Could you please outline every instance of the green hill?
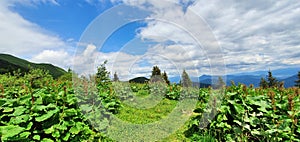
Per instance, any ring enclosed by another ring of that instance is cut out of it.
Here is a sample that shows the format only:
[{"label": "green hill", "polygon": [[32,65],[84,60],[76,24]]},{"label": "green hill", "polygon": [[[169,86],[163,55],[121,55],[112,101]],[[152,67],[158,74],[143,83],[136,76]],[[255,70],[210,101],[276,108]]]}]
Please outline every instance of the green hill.
[{"label": "green hill", "polygon": [[0,54],[0,74],[2,74],[15,71],[19,69],[20,69],[22,73],[27,72],[28,72],[30,68],[38,68],[46,70],[50,71],[48,72],[54,77],[52,78],[57,78],[66,73],[66,71],[62,69],[51,64],[47,64],[43,63],[38,64],[27,61],[23,59],[18,58],[11,55],[5,54]]},{"label": "green hill", "polygon": [[149,79],[145,77],[138,77],[134,78],[128,81],[131,83],[145,83],[149,81]]}]

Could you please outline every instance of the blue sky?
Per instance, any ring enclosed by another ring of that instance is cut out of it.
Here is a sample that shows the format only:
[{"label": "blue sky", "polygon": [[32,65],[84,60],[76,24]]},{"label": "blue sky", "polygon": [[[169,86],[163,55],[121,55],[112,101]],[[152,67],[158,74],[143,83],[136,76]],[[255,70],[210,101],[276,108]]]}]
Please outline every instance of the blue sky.
[{"label": "blue sky", "polygon": [[149,0],[1,0],[0,5],[0,28],[0,53],[8,53],[35,62],[44,62],[53,64],[64,68],[73,67],[75,71],[86,74],[95,72],[96,67],[105,60],[109,60],[108,67],[112,72],[118,72],[121,79],[125,80],[137,76],[150,76],[152,65],[158,65],[162,70],[166,70],[170,77],[179,75],[184,68],[192,76],[199,76],[203,74],[225,74],[257,71],[262,70],[288,68],[300,68],[300,18],[300,2],[296,0],[288,1],[263,1],[255,0],[251,1],[217,0],[208,1],[200,0],[177,0],[173,1]]},{"label": "blue sky", "polygon": [[94,4],[90,4],[82,0],[62,0],[64,1],[59,1],[59,5],[55,4],[51,4],[50,2],[46,3],[34,4],[30,6],[26,5],[22,3],[16,3],[16,5],[10,8],[13,11],[18,13],[25,19],[33,23],[37,24],[41,27],[49,31],[59,34],[60,37],[64,39],[70,39],[79,40],[82,33],[85,29],[92,21],[96,17],[104,11],[109,8],[113,6],[109,1],[104,1],[104,3]]}]

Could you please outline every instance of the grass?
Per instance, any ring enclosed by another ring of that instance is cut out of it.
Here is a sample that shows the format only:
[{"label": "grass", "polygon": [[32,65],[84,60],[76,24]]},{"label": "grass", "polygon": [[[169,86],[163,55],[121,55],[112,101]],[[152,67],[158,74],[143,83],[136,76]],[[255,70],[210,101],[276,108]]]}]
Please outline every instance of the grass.
[{"label": "grass", "polygon": [[132,123],[139,124],[145,124],[154,122],[159,120],[163,118],[169,114],[175,107],[177,103],[178,102],[174,100],[164,99],[160,101],[155,107],[147,109],[141,109],[133,107],[127,104],[123,104],[123,106],[120,110],[118,114],[116,114],[117,117],[122,120],[125,121]]},{"label": "grass", "polygon": [[[187,98],[179,101],[177,100],[168,99],[162,96],[155,93],[150,93],[149,88],[151,91],[151,85],[150,87],[145,84],[139,84],[133,83],[129,84],[123,83],[114,84],[116,89],[119,89],[120,96],[122,92],[130,92],[133,96],[122,101],[118,113],[114,115],[110,122],[110,125],[107,134],[113,139],[120,141],[160,141],[164,142],[171,141],[179,142],[184,141],[191,141],[191,139],[186,137],[186,132],[189,128],[191,117],[198,115],[192,111],[200,105],[197,99],[191,98]],[[210,135],[204,134],[194,139],[201,140],[210,140]],[[164,93],[163,91],[158,93]]]},{"label": "grass", "polygon": [[[162,128],[155,126],[164,124],[169,126],[173,124],[168,124],[168,121],[164,121],[160,122],[160,120],[169,119],[167,118],[170,114],[172,118],[173,117],[171,113],[175,109],[180,109],[188,107],[178,103],[178,101],[164,98],[154,107],[147,109],[142,109],[133,107],[128,104],[122,104],[123,106],[119,111],[119,113],[115,115],[121,121],[125,121],[126,123],[125,125],[129,124],[130,126],[121,127],[125,124],[120,124],[120,122],[116,123],[115,130],[113,127],[114,133],[119,131],[119,135],[126,133],[129,135],[135,135],[134,138],[141,140],[144,138],[144,140],[149,140],[153,136],[164,138],[158,140],[163,142],[168,141],[189,141],[189,139],[185,137],[184,133],[188,128],[188,120],[182,125],[178,125],[178,129],[173,132],[171,129],[177,128],[177,127],[166,127],[165,126],[166,130],[162,130]],[[137,134],[134,129],[138,129],[139,123],[147,127],[147,130],[142,129],[140,130],[142,134]],[[180,117],[188,119],[190,118],[190,116],[183,113],[175,112],[176,114],[176,118]],[[159,137],[156,133],[149,133],[149,130],[162,131],[157,133],[162,133]],[[133,140],[128,138],[129,139],[121,139],[127,141]],[[137,124],[136,128],[131,126]],[[157,141],[155,138],[150,141]],[[173,123],[174,125],[178,124]],[[116,136],[117,134],[113,134]],[[140,94],[135,94],[138,95]],[[132,136],[127,136],[130,137]]]}]

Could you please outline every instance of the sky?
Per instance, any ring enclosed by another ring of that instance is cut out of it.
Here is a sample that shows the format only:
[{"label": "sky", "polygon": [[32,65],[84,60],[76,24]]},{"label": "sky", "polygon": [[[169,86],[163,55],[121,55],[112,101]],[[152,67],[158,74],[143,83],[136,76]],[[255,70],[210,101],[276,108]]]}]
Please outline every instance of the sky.
[{"label": "sky", "polygon": [[286,68],[300,68],[300,2],[296,0],[287,1],[259,0],[246,1],[228,0],[214,0],[208,1],[198,0],[66,0],[0,0],[0,53],[6,53],[38,63],[49,63],[66,69],[70,68],[82,75],[94,73],[100,64],[108,60],[107,68],[112,74],[116,71],[122,81],[135,77],[142,76],[150,77],[153,65],[157,65],[162,71],[166,71],[169,77],[179,76],[184,69],[192,76],[200,76],[204,74],[220,75],[265,70],[272,70]]}]

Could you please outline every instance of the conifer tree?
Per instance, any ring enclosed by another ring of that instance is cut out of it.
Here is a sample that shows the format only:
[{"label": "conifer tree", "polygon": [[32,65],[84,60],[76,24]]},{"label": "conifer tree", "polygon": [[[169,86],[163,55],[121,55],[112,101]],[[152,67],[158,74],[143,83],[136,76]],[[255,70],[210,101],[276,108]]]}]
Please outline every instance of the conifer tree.
[{"label": "conifer tree", "polygon": [[218,78],[218,81],[216,85],[217,88],[221,88],[225,86],[225,82],[224,82],[222,77],[220,75]]},{"label": "conifer tree", "polygon": [[180,83],[183,87],[192,87],[192,82],[189,76],[185,70],[183,70],[181,78]]},{"label": "conifer tree", "polygon": [[115,82],[119,81],[119,78],[116,72],[114,74],[113,81]]},{"label": "conifer tree", "polygon": [[162,74],[162,76],[165,81],[168,85],[170,85],[170,81],[169,80],[166,72],[164,71]]},{"label": "conifer tree", "polygon": [[152,74],[150,79],[152,83],[153,82],[163,81],[163,80],[162,76],[161,71],[158,66],[154,66],[152,70]]},{"label": "conifer tree", "polygon": [[298,75],[298,80],[295,81],[295,86],[300,88],[300,72],[299,70],[297,77]]},{"label": "conifer tree", "polygon": [[272,73],[269,69],[268,74],[268,79],[267,77],[268,81],[268,87],[277,87],[278,86],[278,82],[276,78],[272,76]]},{"label": "conifer tree", "polygon": [[161,71],[158,66],[154,66],[153,68],[151,77],[156,76],[160,76],[161,75]]},{"label": "conifer tree", "polygon": [[259,85],[260,87],[264,89],[268,88],[268,82],[263,78],[261,78]]}]

